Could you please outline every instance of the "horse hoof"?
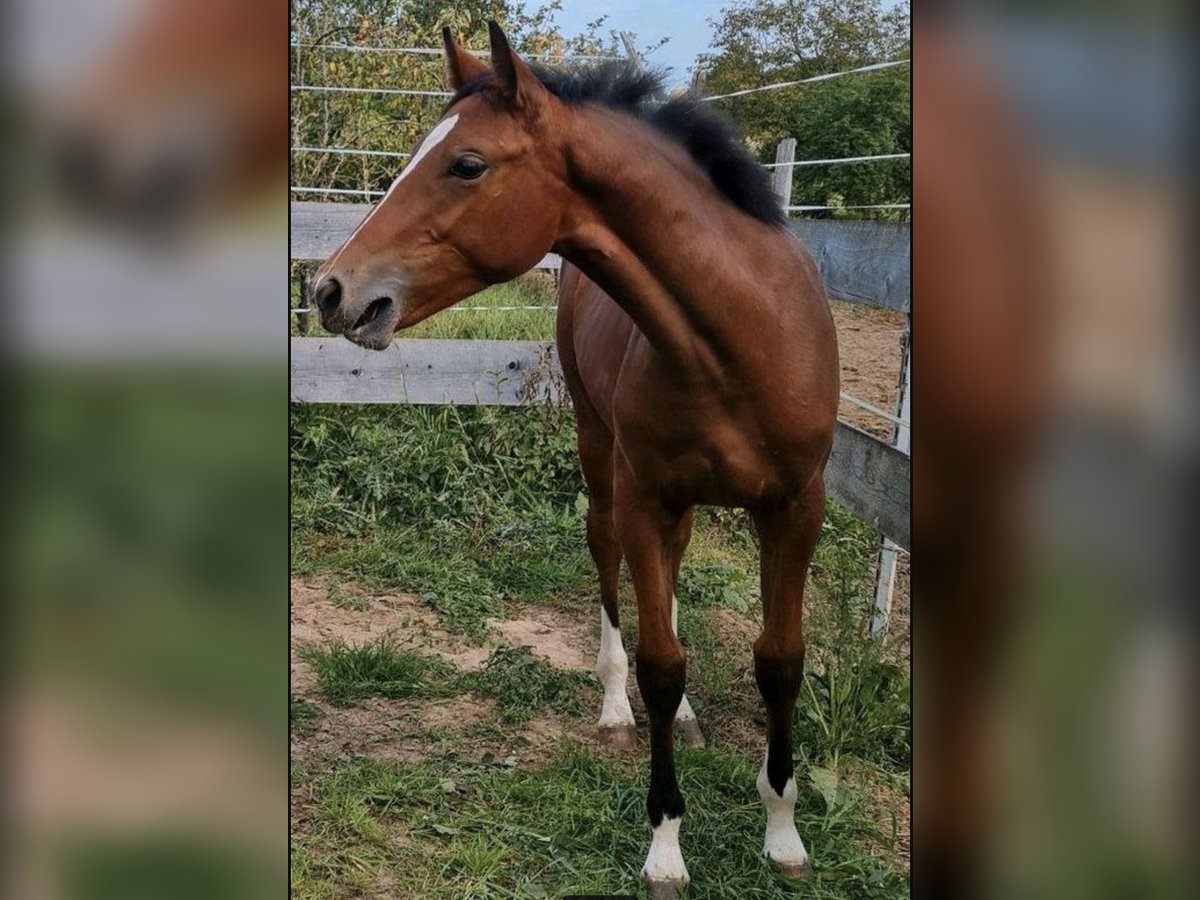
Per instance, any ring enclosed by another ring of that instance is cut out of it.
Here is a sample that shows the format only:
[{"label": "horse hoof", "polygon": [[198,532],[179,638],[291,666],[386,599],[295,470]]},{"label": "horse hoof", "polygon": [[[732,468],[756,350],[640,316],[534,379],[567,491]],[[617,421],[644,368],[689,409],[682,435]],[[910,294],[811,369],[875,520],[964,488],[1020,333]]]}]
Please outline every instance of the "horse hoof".
[{"label": "horse hoof", "polygon": [[798,864],[771,860],[777,871],[786,878],[797,880],[809,880],[812,876],[811,862],[807,859],[802,863]]},{"label": "horse hoof", "polygon": [[600,741],[615,749],[624,750],[634,750],[637,745],[637,726],[631,723],[622,725],[604,726],[599,727],[599,737]]},{"label": "horse hoof", "polygon": [[681,900],[685,893],[686,884],[667,880],[645,878],[644,882],[650,900]]},{"label": "horse hoof", "polygon": [[692,749],[703,748],[706,746],[706,740],[701,730],[697,719],[693,718],[675,722],[677,732],[682,738],[685,746]]}]

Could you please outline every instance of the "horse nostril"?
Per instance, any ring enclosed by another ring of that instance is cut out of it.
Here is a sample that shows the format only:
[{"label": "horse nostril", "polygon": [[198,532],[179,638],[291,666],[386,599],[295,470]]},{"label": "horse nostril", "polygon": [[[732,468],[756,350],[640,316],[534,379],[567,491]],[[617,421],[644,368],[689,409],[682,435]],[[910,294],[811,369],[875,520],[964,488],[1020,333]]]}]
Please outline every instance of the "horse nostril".
[{"label": "horse nostril", "polygon": [[342,298],[342,289],[340,283],[334,278],[327,278],[316,293],[315,299],[322,318],[327,319],[337,310]]}]

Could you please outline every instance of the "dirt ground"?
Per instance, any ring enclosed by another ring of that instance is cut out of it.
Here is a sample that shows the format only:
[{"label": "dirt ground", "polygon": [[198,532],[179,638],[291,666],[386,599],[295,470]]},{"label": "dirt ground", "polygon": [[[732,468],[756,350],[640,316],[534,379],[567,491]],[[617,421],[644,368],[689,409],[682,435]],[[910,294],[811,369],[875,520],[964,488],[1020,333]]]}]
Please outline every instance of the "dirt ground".
[{"label": "dirt ground", "polygon": [[[405,594],[370,595],[355,591],[356,606],[336,605],[329,599],[330,579],[320,576],[291,580],[291,680],[293,700],[319,701],[316,676],[298,652],[305,647],[320,647],[338,639],[353,647],[388,637],[398,649],[410,649],[435,654],[464,672],[480,669],[497,646],[524,647],[556,668],[568,671],[592,671],[596,642],[588,623],[547,607],[512,605],[509,611],[515,617],[489,621],[489,633],[479,646],[470,644],[440,627],[435,613],[422,606],[420,598]],[[496,720],[495,702],[469,693],[445,699],[427,700],[369,698],[344,709],[321,703],[323,715],[313,731],[293,733],[292,756],[362,754],[393,761],[412,762],[433,756],[443,735],[453,734],[454,743],[466,746],[475,758],[489,752],[498,759],[512,758],[519,767],[532,767],[555,753],[564,739],[586,746],[593,752],[608,750],[597,742],[593,728],[574,728],[566,718],[553,713],[528,722],[516,738],[484,733],[476,739],[470,739],[473,728]],[[631,675],[630,690],[637,694]]]}]

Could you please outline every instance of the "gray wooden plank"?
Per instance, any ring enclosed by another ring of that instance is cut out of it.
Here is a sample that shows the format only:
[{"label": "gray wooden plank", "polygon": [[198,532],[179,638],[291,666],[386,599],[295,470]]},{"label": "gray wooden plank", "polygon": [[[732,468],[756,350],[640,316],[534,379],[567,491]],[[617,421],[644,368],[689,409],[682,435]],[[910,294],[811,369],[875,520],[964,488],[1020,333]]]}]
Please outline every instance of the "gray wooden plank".
[{"label": "gray wooden plank", "polygon": [[[401,339],[384,352],[362,349],[339,337],[321,338],[291,338],[291,398],[293,402],[332,403],[394,403],[516,406],[548,402],[565,402],[565,388],[553,344],[534,341],[436,340]],[[906,454],[859,430],[839,422],[825,483],[830,497],[903,548],[910,546],[910,464]]]},{"label": "gray wooden plank", "polygon": [[[323,261],[345,241],[373,207],[369,204],[316,202],[312,201],[294,201],[290,206],[291,259],[301,261]],[[554,254],[549,254],[534,268],[556,270],[561,267],[561,258]]]},{"label": "gray wooden plank", "polygon": [[858,518],[875,528],[901,548],[911,549],[911,465],[909,457],[899,450],[848,424],[839,421],[830,458],[826,468],[825,479],[828,495]]},{"label": "gray wooden plank", "polygon": [[384,352],[362,349],[341,337],[291,339],[291,399],[295,402],[334,403],[387,403],[489,405],[515,406],[561,399],[564,395],[560,369],[552,344],[533,341],[446,340],[398,340]]}]

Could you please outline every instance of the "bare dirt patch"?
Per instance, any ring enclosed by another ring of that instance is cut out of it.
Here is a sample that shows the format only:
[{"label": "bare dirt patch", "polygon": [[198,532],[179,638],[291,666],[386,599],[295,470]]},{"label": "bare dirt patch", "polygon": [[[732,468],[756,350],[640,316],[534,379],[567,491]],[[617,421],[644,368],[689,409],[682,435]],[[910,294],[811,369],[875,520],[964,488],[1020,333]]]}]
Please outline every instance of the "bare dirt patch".
[{"label": "bare dirt patch", "polygon": [[502,620],[488,620],[491,631],[501,637],[505,643],[515,647],[527,647],[533,656],[537,656],[556,668],[566,671],[588,671],[592,670],[596,649],[596,637],[588,626],[567,614],[543,607],[520,608],[518,614],[522,617]]},{"label": "bare dirt patch", "polygon": [[463,695],[449,699],[432,701],[368,699],[351,708],[327,707],[315,731],[307,736],[294,738],[292,744],[293,755],[319,753],[335,756],[366,755],[386,761],[411,762],[427,759],[435,749],[439,735],[450,729],[456,732],[495,718],[495,706],[492,701],[470,695]]},{"label": "bare dirt patch", "polygon": [[472,646],[439,626],[436,614],[423,607],[418,597],[400,593],[369,596],[339,584],[344,592],[354,597],[359,606],[337,605],[329,599],[330,579],[326,577],[294,578],[291,583],[292,688],[296,693],[308,694],[315,688],[315,679],[308,664],[298,658],[296,651],[301,647],[326,645],[339,640],[351,645],[361,645],[389,636],[399,649],[427,650],[466,670],[479,669],[486,660],[489,652],[485,647]]},{"label": "bare dirt patch", "polygon": [[539,606],[514,606],[510,611],[517,618],[489,621],[490,630],[484,646],[469,645],[441,627],[436,616],[414,596],[396,593],[373,596],[339,580],[337,593],[350,600],[339,605],[330,600],[331,577],[292,579],[292,688],[294,695],[314,701],[322,714],[310,732],[293,737],[292,750],[294,758],[316,753],[338,756],[360,754],[397,762],[412,762],[445,754],[451,743],[457,755],[478,760],[489,754],[499,760],[514,758],[519,768],[533,767],[555,755],[564,740],[598,749],[591,723],[556,714],[539,717],[513,730],[491,727],[500,720],[493,700],[466,693],[449,699],[366,699],[349,708],[336,708],[323,702],[311,667],[297,656],[300,647],[319,647],[338,640],[354,646],[389,637],[397,647],[434,653],[462,670],[480,670],[496,645],[523,647],[556,668],[568,671],[591,671],[596,643],[588,624],[566,612]]}]

